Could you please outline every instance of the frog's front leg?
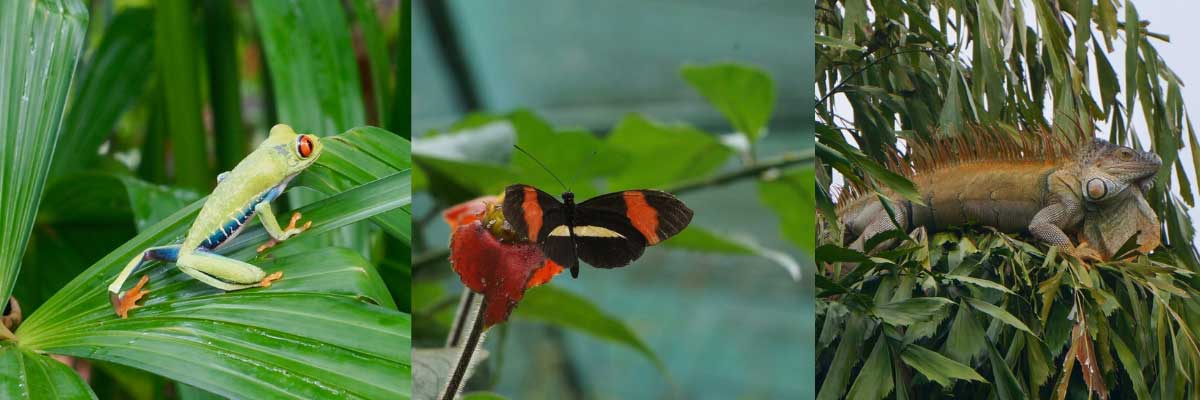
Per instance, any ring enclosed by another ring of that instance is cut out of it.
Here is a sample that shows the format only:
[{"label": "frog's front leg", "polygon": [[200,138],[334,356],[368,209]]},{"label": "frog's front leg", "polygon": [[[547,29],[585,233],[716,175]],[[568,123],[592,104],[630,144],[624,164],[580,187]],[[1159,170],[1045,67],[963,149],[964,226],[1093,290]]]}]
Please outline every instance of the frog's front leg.
[{"label": "frog's front leg", "polygon": [[282,272],[278,271],[268,275],[261,269],[251,264],[204,251],[197,251],[182,255],[178,259],[176,264],[183,272],[204,283],[222,290],[231,291],[255,287],[269,287],[272,282],[282,277]]},{"label": "frog's front leg", "polygon": [[175,262],[180,251],[180,246],[176,245],[170,246],[153,247],[145,250],[131,260],[110,285],[108,289],[115,313],[122,318],[126,318],[129,310],[137,307],[136,302],[147,293],[141,289],[149,279],[144,275],[136,286],[123,295],[119,293],[125,282],[133,272],[151,261]]},{"label": "frog's front leg", "polygon": [[269,202],[262,202],[255,206],[257,214],[262,222],[271,239],[257,248],[257,252],[261,252],[273,246],[279,242],[286,240],[308,229],[312,223],[311,221],[306,222],[302,227],[296,227],[296,223],[301,217],[300,212],[295,212],[290,219],[289,225],[285,228],[281,228],[278,223],[272,208]]}]

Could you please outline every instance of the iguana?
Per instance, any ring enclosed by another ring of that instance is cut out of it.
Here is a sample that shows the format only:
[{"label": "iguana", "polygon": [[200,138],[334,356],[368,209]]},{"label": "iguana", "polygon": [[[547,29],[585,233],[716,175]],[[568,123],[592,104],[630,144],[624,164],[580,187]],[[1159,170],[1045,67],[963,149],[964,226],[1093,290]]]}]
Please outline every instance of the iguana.
[{"label": "iguana", "polygon": [[[912,144],[908,162],[893,162],[892,169],[905,175],[915,184],[923,204],[910,201],[886,189],[882,192],[889,200],[899,226],[907,232],[922,226],[928,232],[940,231],[952,226],[980,224],[1008,233],[1028,232],[1045,244],[1057,247],[1059,254],[1109,260],[1131,236],[1137,234],[1138,250],[1146,254],[1160,244],[1158,219],[1145,198],[1163,161],[1156,154],[1116,145],[1100,139],[1082,139],[1075,145],[1040,134],[1041,140],[1017,140],[1005,134],[983,132],[971,139],[963,137],[926,144]],[[860,251],[873,236],[897,228],[874,193],[859,189],[845,191],[837,203],[838,222],[843,228],[844,240],[852,240],[850,247]],[[1072,234],[1080,246],[1073,245]],[[879,248],[891,245],[885,241]]]}]

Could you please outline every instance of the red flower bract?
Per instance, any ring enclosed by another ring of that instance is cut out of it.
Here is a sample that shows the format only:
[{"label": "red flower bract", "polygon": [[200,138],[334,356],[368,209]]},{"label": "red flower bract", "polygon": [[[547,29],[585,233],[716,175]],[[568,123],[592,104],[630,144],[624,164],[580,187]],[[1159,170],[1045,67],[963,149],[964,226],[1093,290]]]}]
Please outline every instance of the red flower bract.
[{"label": "red flower bract", "polygon": [[499,207],[500,201],[494,196],[475,199],[455,206],[445,211],[443,216],[452,229],[450,262],[463,284],[475,292],[484,294],[484,326],[488,327],[505,321],[522,298],[527,289],[549,282],[556,274],[562,271],[562,267],[544,258],[539,247],[511,229],[505,221]]}]

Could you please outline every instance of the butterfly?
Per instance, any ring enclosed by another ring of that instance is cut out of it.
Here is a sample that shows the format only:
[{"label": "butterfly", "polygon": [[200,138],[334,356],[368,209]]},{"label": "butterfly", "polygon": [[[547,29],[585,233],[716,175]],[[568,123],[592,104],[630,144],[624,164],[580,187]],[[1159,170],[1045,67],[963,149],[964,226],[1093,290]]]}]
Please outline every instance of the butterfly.
[{"label": "butterfly", "polygon": [[549,194],[530,185],[516,184],[506,187],[502,208],[505,219],[519,232],[538,244],[547,258],[570,270],[573,278],[579,277],[579,259],[598,268],[614,268],[626,266],[641,256],[647,246],[652,246],[682,231],[691,221],[694,212],[682,202],[667,192],[646,189],[621,191],[597,196],[576,205],[573,192],[569,191],[562,193],[562,203]]}]

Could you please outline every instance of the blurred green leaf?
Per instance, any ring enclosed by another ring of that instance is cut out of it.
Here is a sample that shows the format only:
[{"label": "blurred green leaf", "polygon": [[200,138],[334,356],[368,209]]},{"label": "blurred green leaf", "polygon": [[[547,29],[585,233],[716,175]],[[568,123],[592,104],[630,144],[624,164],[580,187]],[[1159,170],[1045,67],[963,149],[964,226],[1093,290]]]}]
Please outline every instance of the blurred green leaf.
[{"label": "blurred green leaf", "polygon": [[776,98],[774,84],[768,74],[757,68],[736,64],[715,64],[707,66],[686,66],[680,71],[683,77],[729,120],[734,129],[746,135],[752,144],[766,132],[764,130],[772,112]]},{"label": "blurred green leaf", "polygon": [[462,400],[506,400],[507,398],[498,394],[490,392],[472,392],[463,394]]},{"label": "blurred green leaf", "polygon": [[188,190],[152,184],[133,177],[121,176],[120,180],[124,183],[129,199],[129,209],[132,211],[136,227],[140,231],[169,216],[179,209],[198,199],[201,195]]},{"label": "blurred green leaf", "polygon": [[154,65],[153,42],[153,11],[147,8],[127,8],[114,17],[107,27],[99,46],[87,56],[80,68],[75,81],[76,88],[63,121],[62,133],[55,151],[52,176],[57,177],[90,165],[98,156],[98,149],[112,131],[117,121],[133,103],[144,95],[144,87],[152,75]]},{"label": "blurred green leaf", "polygon": [[170,159],[173,163],[174,181],[176,185],[199,191],[206,191],[215,185],[215,176],[208,163],[208,148],[206,144],[206,132],[202,118],[203,104],[200,69],[199,43],[193,18],[192,1],[156,1],[154,20],[154,51],[160,85],[164,98],[164,106],[166,121],[170,128],[167,132],[172,150]]},{"label": "blurred green leaf", "polygon": [[704,252],[741,255],[754,255],[762,257],[771,261],[782,267],[798,282],[801,278],[801,266],[792,256],[787,253],[763,247],[754,242],[749,238],[734,238],[724,237],[696,225],[689,225],[685,230],[662,244],[667,247]]},{"label": "blurred green leaf", "polygon": [[398,118],[400,115],[390,115],[390,109],[392,101],[393,78],[406,75],[393,74],[389,65],[389,58],[386,43],[386,38],[381,29],[375,8],[381,3],[364,0],[354,0],[350,2],[359,31],[365,48],[369,66],[369,73],[367,79],[369,83],[369,93],[372,98],[372,108],[378,116],[377,125],[387,127],[391,118]]},{"label": "blurred green leaf", "polygon": [[515,317],[540,321],[576,330],[594,337],[628,347],[644,356],[665,374],[665,366],[656,354],[621,320],[609,315],[598,308],[588,299],[550,285],[545,285],[528,291],[514,313]]},{"label": "blurred green leaf", "polygon": [[[52,1],[14,0],[0,3],[0,25],[5,27],[0,33],[0,47],[4,53],[3,65],[0,69],[0,185],[0,239],[0,299],[8,299],[21,267],[20,262],[28,240],[51,162],[55,143],[59,135],[63,109],[84,38],[88,17],[87,11],[79,0]],[[13,362],[19,362],[23,355],[12,350],[4,359]],[[19,365],[11,365],[11,371],[23,371]],[[38,369],[38,360],[28,367]],[[53,367],[42,363],[40,368],[47,369]]]},{"label": "blurred green leaf", "polygon": [[798,247],[810,253],[815,250],[815,177],[814,170],[810,168],[804,168],[785,172],[775,177],[760,181],[758,185],[760,201],[779,215],[780,227],[784,236]]},{"label": "blurred green leaf", "polygon": [[206,56],[213,129],[218,171],[231,171],[249,150],[249,134],[243,127],[240,77],[238,68],[239,62],[236,34],[238,33],[233,0],[204,0],[202,5],[204,26]]},{"label": "blurred green leaf", "polygon": [[359,78],[348,24],[341,2],[316,1],[308,2],[296,2],[285,0],[252,0],[251,4],[270,74],[278,111],[279,122],[289,124],[298,132],[309,132],[322,136],[335,134],[366,123]]},{"label": "blurred green leaf", "polygon": [[631,114],[622,119],[604,141],[614,148],[619,149],[629,156],[629,160],[621,171],[611,178],[609,186],[614,190],[645,188],[663,188],[670,184],[710,174],[725,163],[733,152],[719,142],[714,136],[687,125],[668,125],[659,123],[637,114]]},{"label": "blurred green leaf", "polygon": [[[455,367],[462,349],[457,347],[456,348],[417,348],[413,350],[413,387],[412,396],[413,400],[436,400],[448,383],[448,378]],[[487,350],[480,348],[475,351],[464,377],[464,381],[473,374],[476,366],[488,357]]]}]

